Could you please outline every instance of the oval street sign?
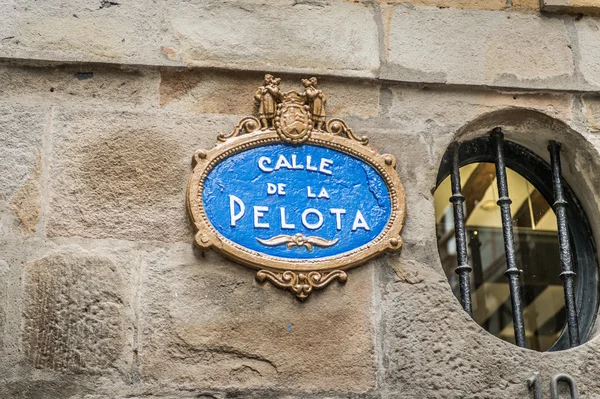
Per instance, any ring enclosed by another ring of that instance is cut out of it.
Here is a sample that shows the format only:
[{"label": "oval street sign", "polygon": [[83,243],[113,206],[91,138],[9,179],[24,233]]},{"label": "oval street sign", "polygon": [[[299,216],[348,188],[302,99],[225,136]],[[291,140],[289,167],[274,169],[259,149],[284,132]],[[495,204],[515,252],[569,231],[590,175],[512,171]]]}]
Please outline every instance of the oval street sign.
[{"label": "oval street sign", "polygon": [[343,270],[353,267],[387,250],[398,250],[401,246],[400,232],[405,213],[404,191],[395,170],[395,160],[391,155],[379,154],[369,146],[366,137],[357,137],[343,121],[335,118],[325,122],[323,94],[321,109],[316,109],[311,97],[318,98],[311,90],[317,90],[315,78],[302,94],[293,91],[279,93],[277,79],[267,74],[264,86],[258,91],[259,118],[245,117],[230,134],[218,136],[221,143],[209,151],[198,150],[194,157],[195,165],[188,187],[188,209],[197,230],[196,243],[203,248],[212,247],[241,263],[259,269],[257,276],[258,281],[270,280],[276,286],[292,291],[299,299],[304,299],[316,288],[321,288],[333,280],[345,281],[347,277]]}]

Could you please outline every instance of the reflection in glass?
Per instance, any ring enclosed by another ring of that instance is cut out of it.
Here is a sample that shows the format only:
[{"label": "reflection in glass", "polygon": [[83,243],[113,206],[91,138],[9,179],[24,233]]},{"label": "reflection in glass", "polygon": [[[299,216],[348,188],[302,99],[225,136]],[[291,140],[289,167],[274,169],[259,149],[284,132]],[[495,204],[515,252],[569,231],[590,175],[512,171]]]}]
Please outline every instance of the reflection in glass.
[{"label": "reflection in glass", "polygon": [[[522,291],[527,347],[541,351],[547,350],[556,342],[566,323],[562,282],[559,277],[561,270],[559,254],[556,218],[551,206],[533,185],[519,174],[507,167],[507,176],[510,196],[512,200],[511,209],[515,241],[517,265],[522,271]],[[465,215],[468,240],[469,263],[473,268],[471,275],[471,286],[473,306],[473,318],[489,332],[506,341],[515,342],[508,283],[504,275],[506,264],[500,210],[496,203],[498,199],[495,166],[490,163],[472,163],[461,168],[462,193],[465,198]],[[448,200],[451,195],[450,176],[440,184],[435,193],[435,204],[438,245],[443,267],[456,297],[460,298],[458,279],[455,270],[457,265],[452,206]]]}]

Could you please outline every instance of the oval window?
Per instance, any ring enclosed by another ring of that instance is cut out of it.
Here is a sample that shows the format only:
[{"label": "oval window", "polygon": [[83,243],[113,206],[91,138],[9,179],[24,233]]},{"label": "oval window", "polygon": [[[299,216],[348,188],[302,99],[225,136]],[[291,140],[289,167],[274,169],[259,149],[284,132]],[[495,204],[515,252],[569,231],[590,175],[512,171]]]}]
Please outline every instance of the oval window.
[{"label": "oval window", "polygon": [[[456,271],[458,263],[453,204],[448,200],[453,195],[450,176],[453,156],[459,156],[461,194],[465,197],[462,205],[467,246],[472,314],[474,320],[492,334],[506,341],[515,343],[514,313],[507,274],[507,261],[501,213],[495,159],[495,147],[490,136],[461,143],[458,152],[447,151],[438,176],[438,185],[434,195],[438,244],[442,265],[455,295],[461,300],[459,276]],[[504,141],[505,174],[510,200],[510,218],[514,239],[514,258],[519,271],[519,288],[524,328],[525,347],[540,351],[564,349],[569,347],[565,301],[556,214],[553,209],[552,168],[539,157],[516,143]],[[590,228],[582,209],[569,187],[565,185],[569,236],[572,249],[572,264],[576,274],[574,295],[580,336],[582,342],[589,336],[597,308],[597,262]]]}]

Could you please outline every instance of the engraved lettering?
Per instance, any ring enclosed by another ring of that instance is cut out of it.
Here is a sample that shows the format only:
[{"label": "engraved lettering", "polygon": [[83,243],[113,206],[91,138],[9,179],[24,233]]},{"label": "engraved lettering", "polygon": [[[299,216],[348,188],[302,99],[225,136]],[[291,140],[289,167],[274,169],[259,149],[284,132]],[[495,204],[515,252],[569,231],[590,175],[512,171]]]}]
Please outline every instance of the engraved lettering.
[{"label": "engraved lettering", "polygon": [[279,195],[283,195],[287,194],[285,192],[286,184],[280,183],[277,186],[277,194]]},{"label": "engraved lettering", "polygon": [[282,168],[292,169],[292,167],[288,160],[286,159],[284,155],[280,155],[274,168],[274,170],[278,170]]},{"label": "engraved lettering", "polygon": [[273,171],[273,168],[271,168],[264,165],[267,165],[265,164],[270,165],[272,161],[271,160],[270,158],[263,156],[259,158],[258,163],[258,167],[264,172],[268,173]]},{"label": "engraved lettering", "polygon": [[356,214],[354,222],[352,227],[352,231],[356,231],[357,229],[361,228],[367,231],[370,231],[370,227],[369,227],[360,210],[358,210]]},{"label": "engraved lettering", "polygon": [[[319,228],[323,225],[323,216],[321,212],[316,209],[312,208],[310,208],[305,210],[302,214],[302,223],[306,228],[311,230],[315,230]],[[312,223],[308,222],[308,215],[309,215],[312,214],[316,215],[318,220],[316,223]]]},{"label": "engraved lettering", "polygon": [[[232,227],[236,227],[236,222],[244,215],[245,211],[245,205],[243,201],[239,198],[233,195],[229,195],[230,203],[230,224]],[[236,215],[235,209],[235,205],[237,204],[238,205],[240,209],[238,213]]]},{"label": "engraved lettering", "polygon": [[268,212],[269,208],[265,206],[255,206],[253,207],[254,211],[254,227],[257,228],[270,228],[270,226],[268,222],[260,222],[259,219],[263,217],[264,217],[264,213]]},{"label": "engraved lettering", "polygon": [[341,220],[341,215],[346,214],[346,210],[341,208],[332,208],[331,210],[330,208],[330,213],[335,215],[336,219],[336,228],[338,231],[342,229]]},{"label": "engraved lettering", "polygon": [[312,166],[311,163],[312,158],[309,154],[306,158],[306,164],[307,162],[306,168],[307,170],[314,171],[318,171],[317,167],[316,166]]},{"label": "engraved lettering", "polygon": [[331,166],[333,164],[333,160],[322,158],[320,163],[319,172],[321,172],[325,174],[332,175],[332,171],[328,169],[327,168]]},{"label": "engraved lettering", "polygon": [[330,198],[328,193],[326,189],[323,187],[320,192],[318,196],[318,198],[324,198],[328,199]]},{"label": "engraved lettering", "polygon": [[296,228],[295,224],[286,222],[286,212],[285,207],[281,207],[280,209],[281,221],[281,228],[284,229],[294,229]]},{"label": "engraved lettering", "polygon": [[292,168],[295,169],[301,170],[305,168],[304,167],[302,164],[297,164],[297,158],[296,154],[292,154],[294,155],[291,155],[292,161]]}]

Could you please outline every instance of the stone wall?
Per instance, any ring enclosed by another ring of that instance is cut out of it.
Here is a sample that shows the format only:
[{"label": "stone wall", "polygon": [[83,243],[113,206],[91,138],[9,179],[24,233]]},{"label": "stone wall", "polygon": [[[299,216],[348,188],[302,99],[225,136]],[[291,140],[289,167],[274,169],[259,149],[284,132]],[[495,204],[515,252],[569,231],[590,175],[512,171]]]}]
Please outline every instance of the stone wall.
[{"label": "stone wall", "polygon": [[[540,14],[538,1],[470,1],[415,0],[411,2],[293,1],[73,1],[67,6],[52,2],[0,1],[0,289],[0,398],[9,398],[461,398],[528,398],[526,379],[539,370],[547,390],[550,377],[559,371],[575,377],[583,398],[600,398],[600,341],[596,338],[576,349],[557,353],[540,353],[517,348],[488,334],[466,315],[452,293],[441,266],[437,250],[432,192],[442,154],[454,139],[482,134],[500,124],[509,138],[534,149],[552,138],[564,142],[565,177],[577,192],[594,226],[599,219],[600,121],[600,20],[592,16]],[[213,147],[218,132],[228,132],[240,118],[252,112],[252,96],[266,71],[277,74],[285,87],[300,87],[300,78],[317,75],[328,98],[328,115],[344,118],[358,133],[368,135],[374,146],[397,157],[397,169],[407,193],[407,217],[403,235],[405,246],[400,254],[383,256],[349,272],[349,283],[329,287],[300,304],[287,293],[254,281],[254,272],[215,254],[196,250],[185,207],[185,189],[194,150]]]}]

